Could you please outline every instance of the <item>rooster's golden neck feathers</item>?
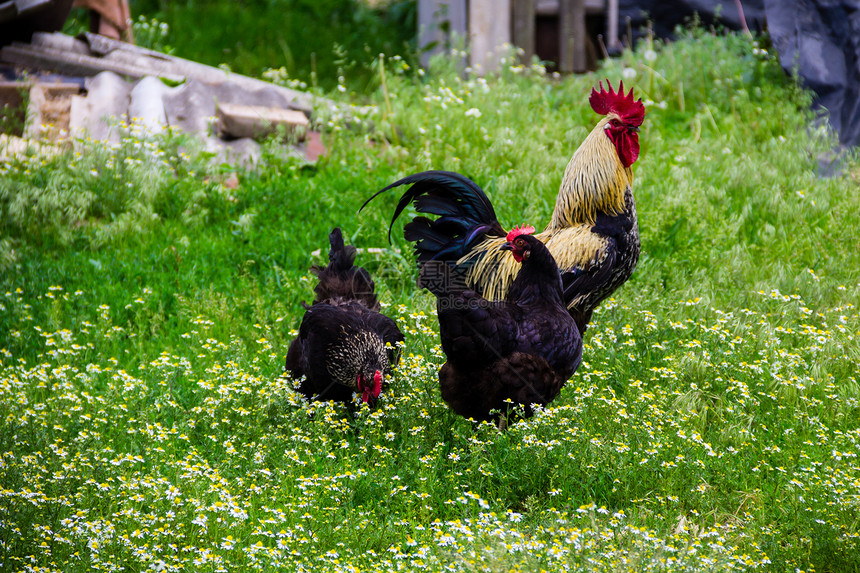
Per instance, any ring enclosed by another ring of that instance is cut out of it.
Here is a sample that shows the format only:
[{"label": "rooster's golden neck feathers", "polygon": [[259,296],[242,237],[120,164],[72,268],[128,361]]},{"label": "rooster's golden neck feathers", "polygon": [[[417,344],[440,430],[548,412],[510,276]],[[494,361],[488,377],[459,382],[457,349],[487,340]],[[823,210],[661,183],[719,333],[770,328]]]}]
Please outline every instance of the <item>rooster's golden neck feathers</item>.
[{"label": "rooster's golden neck feathers", "polygon": [[618,115],[610,114],[602,119],[586,138],[571,159],[564,173],[552,218],[546,230],[557,230],[579,224],[594,224],[598,212],[614,215],[623,212],[625,201],[624,196],[627,188],[632,186],[632,169],[623,166],[613,143],[604,132],[610,121],[617,119]]}]

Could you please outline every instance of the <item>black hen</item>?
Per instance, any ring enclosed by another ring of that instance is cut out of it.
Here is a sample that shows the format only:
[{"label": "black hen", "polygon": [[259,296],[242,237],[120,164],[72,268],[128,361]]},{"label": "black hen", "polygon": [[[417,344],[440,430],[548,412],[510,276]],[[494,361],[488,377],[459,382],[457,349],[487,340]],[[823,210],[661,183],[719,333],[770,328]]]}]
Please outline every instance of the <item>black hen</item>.
[{"label": "black hen", "polygon": [[320,279],[315,289],[315,299],[303,317],[298,336],[290,345],[286,359],[285,369],[295,378],[305,377],[298,390],[309,398],[339,401],[351,403],[353,392],[359,393],[363,401],[373,405],[382,391],[383,375],[390,375],[393,367],[399,359],[398,344],[405,339],[394,321],[379,312],[380,305],[374,291],[374,283],[366,269],[353,265],[356,254],[355,247],[345,245],[340,228],[334,228],[330,234],[329,264],[324,267],[313,265],[310,270]]},{"label": "black hen", "polygon": [[[527,417],[532,414],[531,404],[546,405],[554,399],[563,385],[573,374],[581,362],[582,340],[577,325],[565,307],[562,294],[562,282],[556,263],[545,245],[537,238],[516,229],[508,235],[504,246],[522,265],[503,302],[490,302],[470,289],[448,293],[436,298],[442,347],[448,359],[439,372],[441,396],[458,414],[478,420],[490,420],[507,411],[511,403],[524,405]],[[498,421],[504,425],[505,416]]]}]

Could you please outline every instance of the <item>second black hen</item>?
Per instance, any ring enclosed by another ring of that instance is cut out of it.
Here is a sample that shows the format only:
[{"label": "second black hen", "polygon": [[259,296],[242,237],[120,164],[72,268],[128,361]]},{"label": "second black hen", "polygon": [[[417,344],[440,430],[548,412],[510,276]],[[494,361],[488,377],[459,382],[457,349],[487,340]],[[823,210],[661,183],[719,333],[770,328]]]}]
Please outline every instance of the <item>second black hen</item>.
[{"label": "second black hen", "polygon": [[521,267],[503,301],[493,302],[468,289],[452,289],[436,298],[442,347],[448,359],[439,372],[441,395],[453,410],[464,417],[480,420],[498,420],[502,428],[511,403],[523,405],[526,417],[532,414],[531,404],[548,405],[582,362],[582,338],[574,320],[568,312],[563,299],[562,281],[555,261],[545,245],[529,233],[535,229],[514,229],[508,236],[503,248],[510,251]]},{"label": "second black hen", "polygon": [[295,378],[305,377],[298,390],[307,397],[351,403],[353,394],[358,392],[363,402],[373,405],[382,391],[383,377],[390,374],[399,357],[399,345],[405,338],[392,319],[380,313],[380,306],[374,288],[374,283],[366,269],[354,266],[356,247],[345,245],[340,228],[334,228],[330,234],[329,264],[324,267],[315,265],[310,269],[319,279],[315,291],[315,300],[307,309],[301,323],[298,336],[290,345],[284,368]]}]

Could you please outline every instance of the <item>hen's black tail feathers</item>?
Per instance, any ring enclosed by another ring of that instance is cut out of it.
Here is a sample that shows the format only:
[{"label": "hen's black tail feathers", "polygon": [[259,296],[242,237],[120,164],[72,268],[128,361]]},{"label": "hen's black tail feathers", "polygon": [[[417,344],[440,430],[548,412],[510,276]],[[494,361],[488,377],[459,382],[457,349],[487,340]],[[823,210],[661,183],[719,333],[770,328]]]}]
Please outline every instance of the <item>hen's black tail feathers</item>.
[{"label": "hen's black tail feathers", "polygon": [[357,301],[372,310],[379,311],[379,305],[374,288],[374,283],[366,269],[354,266],[354,262],[356,255],[356,248],[351,245],[345,245],[341,230],[336,227],[331,232],[329,236],[330,243],[329,262],[328,266],[314,265],[310,269],[318,278],[318,285],[314,288],[315,296],[313,304],[324,302],[330,304],[336,304],[348,301]]},{"label": "hen's black tail feathers", "polygon": [[[417,261],[420,268],[430,261],[443,261],[451,265],[465,255],[479,242],[488,236],[504,236],[505,232],[497,218],[492,204],[482,189],[470,179],[455,172],[441,171],[426,171],[399,180],[376,193],[365,202],[361,209],[377,196],[393,188],[405,185],[412,185],[401,197],[395,210],[389,230],[389,241],[393,224],[409,204],[413,203],[417,212],[438,215],[435,221],[420,215],[404,226],[404,235],[407,240],[415,243]],[[421,284],[432,290],[427,284]]]}]

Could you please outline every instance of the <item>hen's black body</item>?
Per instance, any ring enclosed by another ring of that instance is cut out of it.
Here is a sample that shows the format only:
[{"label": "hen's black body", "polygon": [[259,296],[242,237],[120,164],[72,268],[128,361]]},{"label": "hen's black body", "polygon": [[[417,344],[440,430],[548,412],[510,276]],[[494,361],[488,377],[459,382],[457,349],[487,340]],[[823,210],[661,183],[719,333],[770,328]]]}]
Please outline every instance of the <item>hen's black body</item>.
[{"label": "hen's black body", "polygon": [[[373,392],[373,382],[375,374],[388,375],[399,358],[397,344],[405,339],[394,321],[379,312],[380,305],[374,291],[374,283],[365,268],[353,266],[356,253],[355,247],[345,245],[340,228],[334,228],[330,235],[329,265],[323,267],[314,265],[311,270],[319,279],[315,292],[315,299],[304,315],[297,338],[290,345],[286,359],[285,369],[295,378],[306,377],[298,390],[308,397],[326,400],[351,402],[353,392],[364,394],[365,401],[374,401],[379,391]],[[386,350],[385,343],[392,345]]]},{"label": "hen's black body", "polygon": [[448,360],[439,373],[442,398],[458,413],[478,420],[488,420],[496,417],[492,410],[506,411],[509,407],[508,400],[525,406],[526,415],[531,415],[531,404],[545,405],[552,401],[581,363],[582,341],[580,333],[563,300],[562,281],[556,263],[544,244],[535,236],[519,235],[513,242],[513,252],[525,252],[522,267],[503,301],[493,302],[470,290],[438,296],[437,303],[442,347]]}]

